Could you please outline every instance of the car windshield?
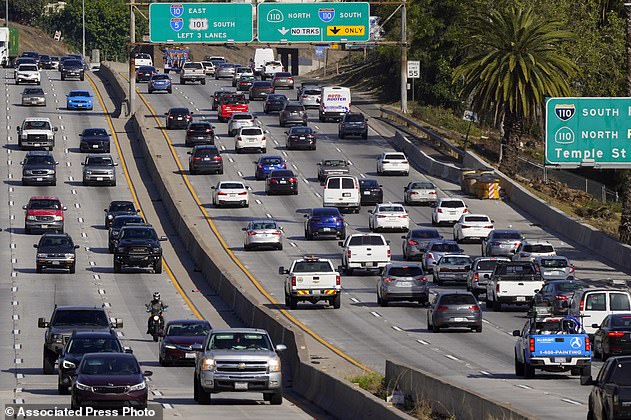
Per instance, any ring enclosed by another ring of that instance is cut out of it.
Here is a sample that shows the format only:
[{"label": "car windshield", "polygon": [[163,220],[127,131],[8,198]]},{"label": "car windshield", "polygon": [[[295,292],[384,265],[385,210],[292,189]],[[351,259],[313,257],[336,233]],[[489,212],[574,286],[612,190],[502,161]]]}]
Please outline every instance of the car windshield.
[{"label": "car windshield", "polygon": [[92,129],[87,129],[82,132],[83,136],[87,136],[94,137],[96,136],[101,137],[108,137],[107,131],[105,129],[99,128],[90,128]]},{"label": "car windshield", "polygon": [[333,268],[330,263],[331,262],[325,261],[299,261],[295,263],[292,272],[295,273],[322,272],[334,272]]},{"label": "car windshield", "polygon": [[384,159],[387,160],[406,160],[406,158],[404,154],[398,153],[388,153],[384,155]]},{"label": "car windshield", "polygon": [[537,244],[526,244],[523,248],[524,253],[525,252],[534,253],[551,253],[555,251],[551,245]]},{"label": "car windshield", "polygon": [[466,216],[464,219],[465,222],[490,222],[490,219],[486,216]]},{"label": "car windshield", "polygon": [[253,115],[249,114],[233,114],[232,117],[233,120],[249,120],[254,119]]},{"label": "car windshield", "polygon": [[276,223],[272,222],[254,222],[256,223],[252,223],[250,229],[253,230],[274,229],[278,229]]},{"label": "car windshield", "polygon": [[112,229],[120,229],[121,227],[131,223],[144,223],[144,221],[142,217],[139,216],[135,217],[115,217],[111,225]]},{"label": "car windshield", "polygon": [[440,238],[440,235],[437,230],[430,230],[421,229],[417,230],[413,230],[411,234],[412,239],[413,238],[428,239],[436,238]]},{"label": "car windshield", "polygon": [[138,68],[138,72],[151,72],[155,71],[155,67],[149,66],[142,66]]},{"label": "car windshield", "polygon": [[326,216],[330,216],[341,217],[341,215],[338,209],[336,208],[321,208],[319,209],[314,209],[312,212],[312,216],[319,217]]},{"label": "car windshield", "polygon": [[307,96],[308,95],[313,95],[318,96],[316,95],[321,95],[321,90],[317,89],[306,89],[303,91],[303,95]]},{"label": "car windshield", "polygon": [[203,67],[201,63],[186,63],[184,66],[185,69],[203,69]]},{"label": "car windshield", "polygon": [[98,375],[107,376],[114,375],[118,376],[129,375],[136,375],[140,373],[138,363],[132,358],[103,358],[96,356],[89,357],[84,356],[81,369],[81,374],[86,375]]},{"label": "car windshield", "polygon": [[473,295],[465,294],[448,294],[440,297],[439,305],[465,305],[472,304],[474,305],[478,303]]},{"label": "car windshield", "polygon": [[350,122],[363,122],[364,120],[364,116],[360,114],[347,114],[345,118],[345,121]]},{"label": "car windshield", "polygon": [[619,386],[631,386],[631,361],[621,361],[616,363],[613,371],[608,381]]},{"label": "car windshield", "polygon": [[243,185],[244,184],[232,182],[224,182],[219,185],[219,189],[238,189],[242,190],[245,189]]},{"label": "car windshield", "polygon": [[88,97],[90,96],[89,92],[85,91],[72,91],[67,95],[70,97]]},{"label": "car windshield", "polygon": [[493,232],[492,237],[492,239],[499,240],[503,239],[512,240],[521,240],[521,234],[518,232]]},{"label": "car windshield", "polygon": [[88,158],[86,162],[86,166],[113,166],[113,162],[111,158],[105,157],[90,157],[92,158]]},{"label": "car windshield", "polygon": [[107,316],[102,310],[92,309],[88,309],[86,310],[57,310],[51,322],[51,326],[61,326],[90,325],[106,327],[110,326]]},{"label": "car windshield", "polygon": [[325,160],[324,162],[323,160],[322,166],[335,167],[343,166],[347,166],[347,162],[344,160]]},{"label": "car windshield", "polygon": [[430,182],[413,182],[415,183],[411,183],[409,188],[412,189],[416,189],[427,190],[427,189],[431,190],[435,189],[435,186]]},{"label": "car windshield", "polygon": [[83,65],[81,61],[80,60],[72,59],[67,59],[63,61],[64,67],[83,67]]},{"label": "car windshield", "polygon": [[64,236],[58,236],[60,237],[52,236],[54,237],[47,236],[43,236],[39,244],[40,247],[62,247],[64,248],[73,247],[74,245],[70,237]]},{"label": "car windshield", "polygon": [[290,112],[297,112],[304,111],[304,107],[303,106],[293,105],[287,105],[284,110]]},{"label": "car windshield", "polygon": [[446,208],[461,208],[465,207],[465,203],[459,200],[449,200],[447,201],[443,201],[441,202],[439,207]]},{"label": "car windshield", "polygon": [[39,200],[31,200],[29,204],[29,208],[32,209],[53,209],[57,210],[62,208],[62,207],[59,201],[55,200],[41,199],[37,199]]},{"label": "car windshield", "polygon": [[23,94],[28,95],[43,95],[44,93],[44,91],[40,88],[26,88],[23,92]]},{"label": "car windshield", "polygon": [[273,94],[274,95],[269,95],[267,99],[269,101],[287,101],[288,99],[285,95]]},{"label": "car windshield", "polygon": [[166,336],[206,336],[210,331],[209,325],[204,323],[187,323],[179,324],[171,323],[168,327],[166,332]]},{"label": "car windshield", "polygon": [[380,206],[377,211],[381,213],[384,212],[403,212],[406,210],[401,206]]},{"label": "car windshield", "polygon": [[448,253],[451,252],[460,252],[460,248],[457,244],[449,243],[436,243],[431,246],[431,251],[438,252]]},{"label": "car windshield", "polygon": [[477,270],[486,271],[493,271],[498,261],[496,260],[482,260],[477,263]]},{"label": "car windshield", "polygon": [[135,211],[135,208],[133,203],[129,202],[115,202],[110,204],[109,212],[114,212],[129,211],[131,212]]},{"label": "car windshield", "polygon": [[496,271],[498,275],[505,275],[526,276],[531,276],[537,274],[531,265],[513,264],[503,264],[497,266]]},{"label": "car windshield", "polygon": [[565,259],[558,258],[560,259],[541,259],[540,262],[541,267],[550,268],[564,268],[568,266],[568,261]]},{"label": "car windshield", "polygon": [[241,82],[246,82],[255,80],[255,77],[251,75],[246,75],[248,76],[241,76],[239,80]]},{"label": "car windshield", "polygon": [[278,158],[266,158],[261,160],[261,163],[265,165],[277,165],[282,164],[282,159]]},{"label": "car windshield", "polygon": [[294,177],[294,173],[292,171],[288,170],[276,170],[271,172],[270,173],[270,177]]},{"label": "car windshield", "polygon": [[208,348],[211,350],[241,350],[248,351],[255,350],[272,351],[272,345],[267,335],[263,334],[246,332],[240,333],[231,333],[216,333],[212,335],[208,343]]},{"label": "car windshield", "polygon": [[309,127],[294,127],[290,130],[290,134],[299,135],[310,134],[314,131]]},{"label": "car windshield", "polygon": [[29,64],[23,64],[19,66],[18,70],[21,71],[38,71],[38,69],[37,65]]},{"label": "car windshield", "polygon": [[190,123],[188,127],[189,130],[203,131],[207,129],[211,129],[211,127],[209,124],[203,123]]},{"label": "car windshield", "polygon": [[54,165],[55,163],[53,156],[49,155],[30,155],[32,156],[27,156],[25,160],[25,165]]},{"label": "car windshield", "polygon": [[253,83],[253,87],[256,88],[271,88],[271,82],[265,81],[258,81]]},{"label": "car windshield", "polygon": [[363,235],[359,236],[355,236],[350,239],[348,246],[362,246],[375,245],[380,246],[387,245],[383,237],[376,235]]},{"label": "car windshield", "polygon": [[392,267],[387,271],[387,276],[398,277],[411,277],[422,276],[423,272],[420,266],[404,266],[402,267]]},{"label": "car windshield", "polygon": [[157,240],[157,235],[154,229],[146,228],[142,227],[138,228],[124,227],[121,232],[121,239],[142,239]]},{"label": "car windshield", "polygon": [[470,264],[471,260],[469,258],[465,257],[442,257],[440,260],[439,264],[442,265],[466,265]]},{"label": "car windshield", "polygon": [[152,80],[168,80],[170,76],[163,74],[152,75]]},{"label": "car windshield", "polygon": [[113,338],[71,338],[66,349],[66,353],[80,355],[89,353],[110,352],[118,353],[122,351],[119,341]]},{"label": "car windshield", "polygon": [[631,328],[631,315],[612,315],[610,319],[612,328],[613,327],[622,327]]},{"label": "car windshield", "polygon": [[50,130],[51,128],[50,123],[47,121],[26,121],[23,126],[23,130]]},{"label": "car windshield", "polygon": [[585,284],[580,282],[572,281],[574,282],[570,282],[558,283],[555,286],[556,290],[562,292],[572,292],[585,287]]}]

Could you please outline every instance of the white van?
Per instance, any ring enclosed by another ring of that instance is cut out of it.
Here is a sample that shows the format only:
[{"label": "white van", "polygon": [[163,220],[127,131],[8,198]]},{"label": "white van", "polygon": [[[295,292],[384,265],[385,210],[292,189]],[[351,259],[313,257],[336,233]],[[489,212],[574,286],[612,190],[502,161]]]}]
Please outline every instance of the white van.
[{"label": "white van", "polygon": [[586,288],[581,290],[577,290],[572,297],[569,308],[569,314],[579,318],[583,324],[585,330],[588,334],[593,335],[597,329],[592,325],[596,324],[600,325],[606,316],[611,314],[626,313],[631,312],[631,292],[627,289],[601,288]]},{"label": "white van", "polygon": [[134,57],[134,65],[136,68],[142,66],[153,66],[153,63],[152,58],[149,54],[145,53],[136,53]]},{"label": "white van", "polygon": [[350,112],[351,108],[351,93],[349,88],[337,86],[327,86],[322,88],[321,97],[319,108],[319,120],[322,122],[328,119],[341,120],[346,113]]},{"label": "white van", "polygon": [[359,183],[357,177],[348,175],[334,175],[326,178],[324,183],[323,198],[323,206],[327,207],[348,208],[352,210],[356,213],[359,213],[360,207],[360,192]]},{"label": "white van", "polygon": [[252,61],[253,69],[255,75],[260,75],[264,71],[264,67],[267,62],[275,61],[274,52],[272,48],[257,48],[255,51],[254,57]]}]

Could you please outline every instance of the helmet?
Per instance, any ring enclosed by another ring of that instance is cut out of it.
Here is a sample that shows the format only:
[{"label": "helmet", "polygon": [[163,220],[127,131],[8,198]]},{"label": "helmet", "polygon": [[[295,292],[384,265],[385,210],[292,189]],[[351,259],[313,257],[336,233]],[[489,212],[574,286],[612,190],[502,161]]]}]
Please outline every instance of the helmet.
[{"label": "helmet", "polygon": [[160,300],[161,297],[160,292],[157,291],[153,293],[153,299],[156,300]]}]

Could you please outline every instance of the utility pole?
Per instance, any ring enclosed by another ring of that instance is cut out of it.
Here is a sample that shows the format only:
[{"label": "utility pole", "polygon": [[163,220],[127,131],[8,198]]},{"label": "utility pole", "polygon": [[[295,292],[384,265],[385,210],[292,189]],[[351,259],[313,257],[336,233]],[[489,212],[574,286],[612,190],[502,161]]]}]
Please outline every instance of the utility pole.
[{"label": "utility pole", "polygon": [[82,0],[82,54],[84,61],[85,59],[86,50],[85,25],[85,0]]},{"label": "utility pole", "polygon": [[129,60],[129,86],[128,107],[129,105],[128,114],[131,118],[135,112],[135,104],[136,100],[135,87],[135,63],[134,59],[135,39],[135,19],[134,6],[132,3],[130,6],[130,37]]},{"label": "utility pole", "polygon": [[407,23],[406,4],[406,0],[404,0],[401,9],[401,67],[400,71],[401,77],[400,95],[401,99],[401,112],[405,114],[408,112],[407,99]]},{"label": "utility pole", "polygon": [[9,0],[6,0],[5,3],[5,27],[8,27],[9,17]]}]

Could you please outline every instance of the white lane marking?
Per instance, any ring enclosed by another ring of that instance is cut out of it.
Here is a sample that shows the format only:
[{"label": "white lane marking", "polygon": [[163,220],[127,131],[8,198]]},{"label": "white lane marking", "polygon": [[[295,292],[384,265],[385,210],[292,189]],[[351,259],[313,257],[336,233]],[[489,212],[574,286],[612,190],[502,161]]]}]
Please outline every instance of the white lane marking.
[{"label": "white lane marking", "polygon": [[125,334],[121,331],[117,330],[116,333],[118,337],[123,337],[124,335]]},{"label": "white lane marking", "polygon": [[378,313],[374,311],[372,311],[369,313],[375,317],[379,318],[383,317]]},{"label": "white lane marking", "polygon": [[239,177],[243,177],[243,173],[241,171],[237,171],[237,173]]},{"label": "white lane marking", "polygon": [[230,163],[234,163],[234,160],[233,159],[229,157],[228,159]]},{"label": "white lane marking", "polygon": [[361,173],[360,172],[360,177],[363,178],[367,177],[364,175],[366,174]]},{"label": "white lane marking", "polygon": [[17,292],[18,290],[17,286],[13,286],[11,289],[12,292]]},{"label": "white lane marking", "polygon": [[271,220],[272,216],[272,215],[268,213],[266,213],[267,218],[270,218]]},{"label": "white lane marking", "polygon": [[14,404],[24,404],[24,399],[20,398],[16,398],[15,400],[14,398]]},{"label": "white lane marking", "polygon": [[298,247],[297,246],[295,243],[291,242],[290,241],[290,246],[294,247]]},{"label": "white lane marking", "polygon": [[564,398],[562,398],[561,401],[566,402],[571,404],[580,406],[584,405],[583,403],[575,401],[570,399]]},{"label": "white lane marking", "polygon": [[282,153],[286,158],[288,156],[287,152],[283,150]]},{"label": "white lane marking", "polygon": [[21,373],[17,373],[16,376],[17,379],[23,379],[24,377],[25,376]]},{"label": "white lane marking", "polygon": [[352,161],[348,160],[348,162],[349,166],[353,166],[353,165]]},{"label": "white lane marking", "polygon": [[10,220],[14,220],[15,219],[15,215],[13,214],[11,215],[10,216]]},{"label": "white lane marking", "polygon": [[9,179],[12,179],[13,178],[13,174],[9,173],[8,176]]},{"label": "white lane marking", "polygon": [[111,308],[111,303],[107,302],[104,302],[103,304],[104,306],[109,308],[110,306]]},{"label": "white lane marking", "polygon": [[487,320],[483,319],[482,322],[485,323],[492,325],[491,324],[488,320]]},{"label": "white lane marking", "polygon": [[13,335],[18,335],[20,334],[20,330],[19,329],[15,329],[12,331]]},{"label": "white lane marking", "polygon": [[77,208],[80,208],[80,203],[76,203],[73,205]]},{"label": "white lane marking", "polygon": [[81,236],[84,238],[87,238],[87,233],[83,232],[81,232]]},{"label": "white lane marking", "polygon": [[12,161],[10,158],[8,161],[7,159],[7,164],[10,165],[12,165]]},{"label": "white lane marking", "polygon": [[16,387],[15,389],[15,393],[21,393],[23,392],[23,388],[21,387]]},{"label": "white lane marking", "polygon": [[58,119],[61,120],[62,118],[61,114],[60,116],[59,114]]},{"label": "white lane marking", "polygon": [[71,195],[72,194],[76,195],[77,194],[77,190],[76,189],[72,189],[71,191]]},{"label": "white lane marking", "polygon": [[96,274],[94,274],[93,277],[95,280],[100,280],[100,275]]},{"label": "white lane marking", "polygon": [[63,141],[67,141],[67,136],[64,135],[63,137]]},{"label": "white lane marking", "polygon": [[74,181],[74,177],[73,176],[69,176],[68,179],[70,181]]},{"label": "white lane marking", "polygon": [[14,188],[13,187],[9,187],[9,192],[13,192],[14,190]]},{"label": "white lane marking", "polygon": [[223,151],[227,150],[226,149],[224,145],[221,145],[221,150]]},{"label": "white lane marking", "polygon": [[484,375],[487,376],[492,376],[492,373],[486,371],[480,370],[479,372]]},{"label": "white lane marking", "polygon": [[13,206],[14,205],[14,201],[12,200],[9,201],[9,206]]},{"label": "white lane marking", "polygon": [[11,277],[17,277],[17,275],[18,273],[14,271],[11,273]]},{"label": "white lane marking", "polygon": [[445,357],[455,361],[458,361],[461,360],[456,357],[452,355],[448,354],[444,355]]},{"label": "white lane marking", "polygon": [[85,220],[81,217],[78,217],[78,221],[79,223],[83,223],[84,221]]},{"label": "white lane marking", "polygon": [[14,361],[15,359],[15,364],[21,364],[23,363],[23,359],[19,358],[15,358]]},{"label": "white lane marking", "polygon": [[336,150],[338,153],[342,153],[342,151],[337,147],[336,146]]},{"label": "white lane marking", "polygon": [[10,248],[15,249],[16,248],[16,244],[15,243],[11,243],[10,246]]},{"label": "white lane marking", "polygon": [[319,198],[321,198],[321,196],[318,192],[314,192],[315,195]]},{"label": "white lane marking", "polygon": [[15,344],[14,347],[15,350],[17,350],[21,349],[22,345],[23,344]]},{"label": "white lane marking", "polygon": [[349,299],[351,300],[351,301],[355,303],[359,303],[360,301],[356,298],[353,297]]},{"label": "white lane marking", "polygon": [[533,388],[527,385],[521,384],[517,384],[516,386],[521,388],[524,389],[533,389]]},{"label": "white lane marking", "polygon": [[309,183],[308,179],[304,178],[303,179],[304,183],[307,184]]},{"label": "white lane marking", "polygon": [[261,205],[263,203],[258,199],[255,200],[257,204]]},{"label": "white lane marking", "polygon": [[89,265],[94,266],[96,265],[96,262],[94,261],[89,261]]},{"label": "white lane marking", "polygon": [[291,164],[294,169],[298,170],[298,167],[294,164],[293,163]]},{"label": "white lane marking", "polygon": [[103,289],[98,289],[98,293],[102,295],[106,294],[105,290]]},{"label": "white lane marking", "polygon": [[274,139],[272,139],[275,145],[279,145],[278,141]]},{"label": "white lane marking", "polygon": [[70,167],[71,166],[71,162],[69,161],[67,162],[66,163],[67,167]]},{"label": "white lane marking", "polygon": [[11,149],[7,149],[7,154],[11,154],[12,152],[12,150]]},{"label": "white lane marking", "polygon": [[20,303],[16,300],[15,300],[13,301],[12,302],[12,306],[18,306],[19,304]]},{"label": "white lane marking", "polygon": [[399,332],[403,331],[400,327],[396,326],[392,326],[390,327],[396,331],[400,331]]},{"label": "white lane marking", "polygon": [[64,153],[67,154],[69,153],[69,149],[67,147],[65,150],[64,148]]},{"label": "white lane marking", "polygon": [[12,258],[11,262],[13,263],[11,264],[16,264],[17,262],[17,258]]},{"label": "white lane marking", "polygon": [[161,396],[163,395],[160,391],[156,390],[153,390],[151,391],[154,396]]},{"label": "white lane marking", "polygon": [[165,408],[163,409],[173,409],[173,406],[169,403],[164,403],[161,405]]}]

